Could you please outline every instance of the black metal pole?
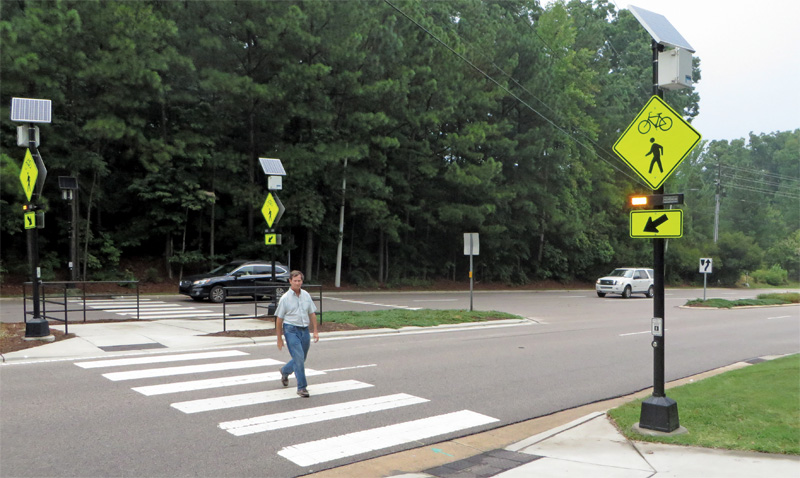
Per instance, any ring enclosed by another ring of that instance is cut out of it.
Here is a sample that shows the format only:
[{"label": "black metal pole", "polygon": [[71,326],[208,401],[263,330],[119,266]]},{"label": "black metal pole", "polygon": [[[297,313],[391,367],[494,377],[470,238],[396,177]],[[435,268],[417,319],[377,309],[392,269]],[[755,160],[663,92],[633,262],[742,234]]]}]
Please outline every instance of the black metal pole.
[{"label": "black metal pole", "polygon": [[[668,433],[679,429],[679,420],[677,402],[667,397],[665,393],[665,337],[666,323],[664,311],[665,240],[661,238],[653,238],[654,295],[653,308],[653,317],[661,320],[660,334],[655,334],[651,343],[653,350],[653,358],[654,382],[652,396],[644,400],[641,407],[639,427]],[[664,48],[653,39],[652,44],[653,66],[653,94],[663,100],[663,93],[658,85],[658,52]],[[655,192],[660,195],[665,194],[663,185]],[[664,205],[657,205],[655,209],[663,209]]]},{"label": "black metal pole", "polygon": [[[46,320],[42,319],[40,309],[40,281],[38,247],[38,223],[36,226],[27,230],[28,250],[32,288],[33,312],[33,318],[26,322],[26,338],[31,338],[46,337],[50,336],[49,325]],[[38,157],[38,151],[36,145],[36,130],[33,124],[29,124],[28,132],[29,146],[30,151]],[[39,189],[37,183],[31,196],[31,204],[35,206],[32,209],[38,221],[38,194],[37,189]],[[37,168],[41,161],[36,161]]]}]

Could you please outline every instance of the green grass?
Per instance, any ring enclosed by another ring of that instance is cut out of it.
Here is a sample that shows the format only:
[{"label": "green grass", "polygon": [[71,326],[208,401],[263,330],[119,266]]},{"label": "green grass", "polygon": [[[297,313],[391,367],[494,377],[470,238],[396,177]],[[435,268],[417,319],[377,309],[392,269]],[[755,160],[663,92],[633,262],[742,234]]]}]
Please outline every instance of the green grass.
[{"label": "green grass", "polygon": [[741,299],[732,301],[724,299],[713,298],[705,300],[697,299],[687,301],[686,306],[697,306],[723,308],[729,308],[745,306],[755,306],[778,305],[800,303],[800,293],[768,293],[766,294],[759,294],[756,299]]},{"label": "green grass", "polygon": [[324,312],[321,318],[324,322],[347,323],[366,328],[390,328],[397,329],[402,327],[411,326],[427,327],[445,324],[455,324],[469,322],[476,322],[501,319],[519,319],[523,317],[505,313],[492,311],[434,310],[427,309],[421,310],[406,310],[394,309],[390,310],[359,312]]},{"label": "green grass", "polygon": [[642,400],[632,401],[608,413],[625,435],[634,440],[716,448],[800,455],[800,353],[790,356],[761,363],[667,390],[667,396],[677,401],[680,424],[689,430],[687,434],[670,437],[654,437],[642,435],[632,431],[632,425],[639,421]]}]

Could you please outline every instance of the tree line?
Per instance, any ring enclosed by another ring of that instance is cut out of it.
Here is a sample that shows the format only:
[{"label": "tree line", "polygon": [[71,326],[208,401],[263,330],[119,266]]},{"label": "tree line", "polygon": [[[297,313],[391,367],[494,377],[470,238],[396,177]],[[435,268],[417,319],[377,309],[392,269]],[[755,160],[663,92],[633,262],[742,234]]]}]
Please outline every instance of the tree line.
[{"label": "tree line", "polygon": [[[481,247],[476,262],[477,279],[519,284],[540,280],[590,280],[616,266],[650,264],[651,241],[629,238],[627,196],[649,190],[611,151],[614,142],[652,94],[650,38],[632,15],[603,0],[556,2],[543,6],[534,0],[424,2],[415,0],[279,1],[21,1],[1,3],[2,81],[0,100],[2,119],[2,275],[24,275],[27,261],[19,173],[24,150],[17,146],[8,113],[11,96],[52,99],[53,123],[41,126],[41,152],[49,173],[42,197],[48,225],[40,231],[40,255],[45,278],[63,275],[68,259],[70,215],[53,179],[60,175],[78,177],[79,270],[83,279],[123,279],[126,260],[158,257],[168,279],[234,258],[275,259],[304,271],[310,280],[330,279],[335,268],[340,208],[344,206],[343,279],[355,284],[422,283],[439,278],[466,279],[469,264],[463,253],[463,232],[479,232]],[[800,129],[730,141],[702,142],[666,183],[667,192],[686,192],[684,238],[668,241],[667,270],[669,281],[696,281],[698,257],[713,257],[721,278],[734,283],[744,271],[792,277],[800,275],[800,224],[798,176]],[[261,209],[268,192],[259,157],[279,158],[287,172],[279,196],[287,210],[279,225],[282,245],[266,247]],[[665,100],[688,120],[698,114],[699,95],[690,89],[666,92]],[[699,58],[695,58],[693,78],[700,81]],[[712,236],[717,217],[718,241]]]}]

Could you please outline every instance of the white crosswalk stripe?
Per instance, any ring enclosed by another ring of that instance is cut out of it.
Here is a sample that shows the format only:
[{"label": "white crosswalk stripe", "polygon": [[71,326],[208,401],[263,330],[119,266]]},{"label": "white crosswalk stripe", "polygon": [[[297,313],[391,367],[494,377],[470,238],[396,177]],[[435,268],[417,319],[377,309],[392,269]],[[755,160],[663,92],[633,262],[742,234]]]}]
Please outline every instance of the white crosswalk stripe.
[{"label": "white crosswalk stripe", "polygon": [[257,360],[217,363],[161,368],[140,370],[136,371],[116,372],[103,374],[104,377],[114,381],[131,380],[135,379],[159,377],[218,371],[260,367],[275,365],[282,365],[282,362],[272,359],[262,359]]},{"label": "white crosswalk stripe", "polygon": [[[427,403],[428,399],[404,393],[393,394],[302,408],[313,401],[297,399],[295,387],[283,388],[278,386],[274,389],[173,402],[169,406],[186,414],[241,408],[244,418],[219,422],[216,427],[236,436],[273,432],[304,425],[393,410],[398,408]],[[500,420],[468,410],[462,410],[287,446],[276,453],[301,467],[305,467],[432,438],[493,423]],[[112,381],[141,380],[201,373],[224,372],[246,368],[278,366],[285,363],[274,359],[227,361],[174,366],[152,367],[154,365],[197,360],[213,360],[250,355],[237,350],[224,350],[77,362],[77,366],[86,369],[145,366],[151,366],[137,370],[103,373],[102,376]],[[137,386],[130,389],[146,396],[198,391],[201,396],[207,390],[270,382],[279,382],[281,378],[280,370],[269,372]],[[330,382],[314,383],[309,389],[313,397],[337,393],[346,398],[348,392],[371,389],[374,385],[356,380],[343,380]],[[264,414],[264,407],[247,408],[248,406],[268,404],[292,399],[298,400],[299,407],[295,410]],[[327,370],[305,369],[308,377],[375,366],[371,364],[340,367]],[[259,410],[256,416],[246,417],[248,410]]]},{"label": "white crosswalk stripe", "polygon": [[102,360],[86,362],[76,362],[75,365],[84,368],[96,368],[135,365],[161,363],[193,360],[241,356],[245,356],[250,354],[236,350],[230,350],[226,351],[221,351],[198,353],[171,355],[166,355],[143,357],[123,359]]},{"label": "white crosswalk stripe", "polygon": [[467,410],[460,411],[362,431],[330,438],[308,442],[283,448],[278,454],[300,466],[308,466],[365,453],[462,430],[495,422],[497,419]]},{"label": "white crosswalk stripe", "polygon": [[[274,381],[280,380],[280,371],[220,378],[199,380],[147,386],[135,387],[131,389],[145,395],[157,395],[201,390]],[[306,376],[324,375],[324,372],[306,368]]]},{"label": "white crosswalk stripe", "polygon": [[[188,414],[223,409],[273,402],[297,398],[296,391],[293,387],[281,389],[218,397],[173,403],[171,406]],[[315,384],[313,388],[314,396],[372,387],[373,385],[353,380]]]},{"label": "white crosswalk stripe", "polygon": [[324,406],[309,408],[245,419],[220,423],[219,427],[236,436],[242,436],[262,432],[341,418],[426,402],[429,400],[402,393],[392,395],[372,398]]}]

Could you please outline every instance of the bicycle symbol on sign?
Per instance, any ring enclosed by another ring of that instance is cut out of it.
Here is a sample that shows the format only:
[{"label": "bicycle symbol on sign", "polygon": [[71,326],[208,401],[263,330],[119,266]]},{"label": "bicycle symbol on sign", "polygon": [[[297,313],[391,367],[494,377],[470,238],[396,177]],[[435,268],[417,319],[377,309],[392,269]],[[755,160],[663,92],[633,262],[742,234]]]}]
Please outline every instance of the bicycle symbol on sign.
[{"label": "bicycle symbol on sign", "polygon": [[650,114],[647,119],[641,121],[638,125],[638,131],[642,134],[646,134],[650,131],[651,127],[655,127],[656,130],[668,131],[672,126],[673,123],[671,117],[662,117],[662,113],[658,113],[657,115]]}]

